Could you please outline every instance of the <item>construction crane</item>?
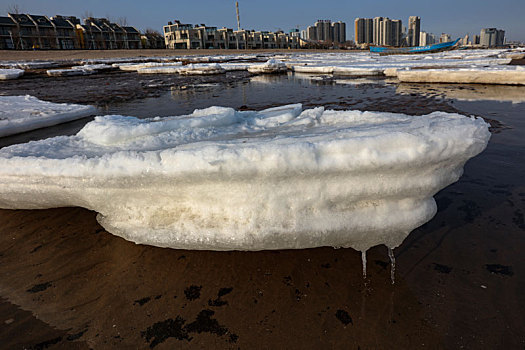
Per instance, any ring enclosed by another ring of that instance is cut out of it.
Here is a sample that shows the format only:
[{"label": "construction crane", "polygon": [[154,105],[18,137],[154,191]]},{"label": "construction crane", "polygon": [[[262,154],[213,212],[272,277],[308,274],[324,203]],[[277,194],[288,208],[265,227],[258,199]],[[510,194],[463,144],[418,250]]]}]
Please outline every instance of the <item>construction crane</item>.
[{"label": "construction crane", "polygon": [[238,1],[236,1],[236,9],[237,21],[238,29],[240,32],[240,22],[239,7]]}]

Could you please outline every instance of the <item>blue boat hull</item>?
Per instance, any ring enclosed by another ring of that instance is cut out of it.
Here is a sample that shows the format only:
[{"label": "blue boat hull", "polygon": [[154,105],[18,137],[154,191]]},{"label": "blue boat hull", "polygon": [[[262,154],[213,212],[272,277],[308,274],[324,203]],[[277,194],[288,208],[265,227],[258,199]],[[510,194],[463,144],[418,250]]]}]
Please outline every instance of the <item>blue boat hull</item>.
[{"label": "blue boat hull", "polygon": [[453,49],[460,39],[456,39],[455,41],[436,44],[424,46],[410,47],[401,47],[397,48],[378,46],[370,46],[370,52],[377,53],[384,55],[393,54],[406,54],[429,53],[443,51]]}]

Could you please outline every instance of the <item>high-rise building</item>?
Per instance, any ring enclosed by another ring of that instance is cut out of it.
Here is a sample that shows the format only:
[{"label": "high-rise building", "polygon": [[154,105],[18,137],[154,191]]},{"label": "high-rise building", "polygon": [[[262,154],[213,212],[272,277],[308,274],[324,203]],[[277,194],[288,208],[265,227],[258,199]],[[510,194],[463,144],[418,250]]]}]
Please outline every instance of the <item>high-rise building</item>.
[{"label": "high-rise building", "polygon": [[308,26],[306,32],[306,39],[312,41],[317,41],[317,31],[315,26]]},{"label": "high-rise building", "polygon": [[346,24],[340,21],[332,23],[331,20],[319,20],[312,26],[308,26],[305,33],[306,35],[305,39],[310,41],[327,42],[344,43],[346,40]]},{"label": "high-rise building", "polygon": [[383,19],[383,17],[376,17],[374,18],[373,19],[373,43],[380,46],[381,38],[380,24]]},{"label": "high-rise building", "polygon": [[356,18],[354,23],[355,25],[355,40],[356,44],[370,44],[374,42],[373,19],[367,18]]},{"label": "high-rise building", "polygon": [[402,20],[392,20],[388,18],[383,18],[379,23],[379,41],[377,44],[381,45],[392,46],[400,46],[402,38]]},{"label": "high-rise building", "polygon": [[433,34],[422,31],[420,33],[420,39],[419,46],[423,46],[435,44],[436,43],[436,39],[434,35]]},{"label": "high-rise building", "polygon": [[408,24],[407,41],[408,46],[420,46],[420,17],[416,16],[411,16],[410,15]]},{"label": "high-rise building", "polygon": [[314,25],[316,29],[317,35],[317,40],[320,41],[333,41],[332,28],[331,21],[329,20],[318,20]]},{"label": "high-rise building", "polygon": [[495,28],[483,28],[480,33],[480,45],[486,47],[490,47],[503,46],[505,41],[505,30],[499,30]]},{"label": "high-rise building", "polygon": [[450,42],[451,40],[451,36],[449,34],[443,33],[442,33],[439,39],[439,43]]},{"label": "high-rise building", "polygon": [[346,40],[346,24],[343,22],[340,21],[332,23],[332,31],[333,35],[332,35],[334,43],[344,43]]}]

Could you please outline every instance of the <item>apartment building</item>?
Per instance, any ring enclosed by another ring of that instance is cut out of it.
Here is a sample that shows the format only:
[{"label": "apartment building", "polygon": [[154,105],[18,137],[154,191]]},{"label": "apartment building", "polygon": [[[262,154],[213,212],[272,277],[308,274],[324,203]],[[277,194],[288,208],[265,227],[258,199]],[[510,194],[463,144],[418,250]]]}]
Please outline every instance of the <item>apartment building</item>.
[{"label": "apartment building", "polygon": [[141,36],[139,31],[133,27],[119,25],[111,22],[104,18],[87,18],[82,25],[79,19],[73,16],[59,16],[49,17],[41,15],[23,14],[15,14],[9,13],[7,17],[0,17],[0,49],[128,49],[141,49]]},{"label": "apartment building", "polygon": [[80,23],[76,17],[67,17],[56,15],[58,16],[51,17],[50,20],[55,30],[56,40],[56,49],[76,49],[80,48],[80,45],[76,30],[76,26],[77,22]]},{"label": "apartment building", "polygon": [[355,43],[358,45],[366,45],[374,43],[373,19],[369,18],[356,18],[354,23],[355,29]]},{"label": "apartment building", "polygon": [[494,28],[485,28],[481,30],[480,35],[479,44],[484,47],[494,47],[503,46],[505,41],[505,31]]},{"label": "apartment building", "polygon": [[409,19],[408,23],[407,42],[408,46],[420,46],[420,21],[421,21],[420,17],[416,16],[410,16]]},{"label": "apartment building", "polygon": [[346,42],[346,23],[340,21],[331,23],[331,20],[317,20],[313,26],[308,26],[306,32],[306,40],[316,42],[332,42],[337,44],[341,44]]},{"label": "apartment building", "polygon": [[14,49],[16,44],[15,41],[15,33],[17,29],[16,23],[9,17],[0,17],[0,50],[9,49]]},{"label": "apartment building", "polygon": [[444,33],[442,33],[439,39],[439,43],[449,42],[452,41],[451,36],[451,35]]},{"label": "apartment building", "polygon": [[204,24],[198,25],[184,24],[177,20],[173,22],[169,22],[168,25],[163,27],[166,48],[173,49],[276,49],[299,48],[300,42],[299,36],[295,34],[288,34],[281,31],[277,32],[246,30],[235,30],[228,28],[209,27]]}]

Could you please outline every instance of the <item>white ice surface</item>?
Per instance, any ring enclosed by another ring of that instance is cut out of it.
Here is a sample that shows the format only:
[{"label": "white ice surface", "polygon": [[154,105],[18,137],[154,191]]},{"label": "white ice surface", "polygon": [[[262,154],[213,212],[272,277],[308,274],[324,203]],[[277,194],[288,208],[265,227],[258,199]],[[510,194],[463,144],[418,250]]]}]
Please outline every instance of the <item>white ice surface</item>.
[{"label": "white ice surface", "polygon": [[258,112],[219,107],[196,110],[190,115],[164,118],[141,119],[116,115],[97,117],[74,136],[62,136],[0,149],[0,208],[34,209],[67,206],[80,206],[99,212],[98,221],[110,232],[133,242],[181,249],[248,250],[303,248],[323,246],[350,247],[363,251],[380,243],[395,248],[415,228],[431,219],[437,210],[433,195],[442,188],[458,180],[462,173],[464,163],[484,149],[490,136],[487,125],[483,120],[440,112],[419,116],[375,112],[335,111],[318,108],[303,111],[300,104],[268,109]]},{"label": "white ice surface", "polygon": [[31,130],[54,125],[81,118],[95,114],[96,110],[93,106],[87,106],[71,104],[61,104],[42,101],[32,96],[0,96],[0,137],[2,137]]},{"label": "white ice surface", "polygon": [[145,63],[135,63],[117,64],[113,64],[114,67],[118,67],[120,70],[129,71],[137,71],[141,69],[147,68],[164,67],[168,67],[181,66],[183,62],[147,62]]},{"label": "white ice surface", "polygon": [[57,69],[47,70],[47,75],[53,77],[66,76],[89,75],[94,74],[100,71],[110,70],[116,68],[111,65],[103,64],[86,64],[84,65],[76,66],[66,69]]},{"label": "white ice surface", "polygon": [[367,52],[331,53],[303,53],[291,55],[286,61],[286,65],[295,72],[315,74],[354,75],[384,75],[393,76],[398,69],[415,68],[473,67],[481,68],[486,66],[505,65],[511,62],[509,55],[516,51],[502,50],[462,50],[437,53],[414,55],[399,55],[381,56]]},{"label": "white ice surface", "polygon": [[250,65],[252,66],[247,67],[247,69],[250,73],[261,74],[269,74],[285,72],[289,69],[287,67],[282,61],[275,59],[271,58],[273,59],[270,59],[266,62],[262,64]]},{"label": "white ice surface", "polygon": [[521,66],[496,66],[492,67],[487,67],[479,68],[475,67],[467,68],[445,69],[420,69],[397,71],[397,78],[402,82],[433,83],[465,83],[515,85],[525,85],[525,67]]},{"label": "white ice surface", "polygon": [[0,69],[0,80],[5,80],[16,79],[23,75],[25,71],[21,69]]}]

